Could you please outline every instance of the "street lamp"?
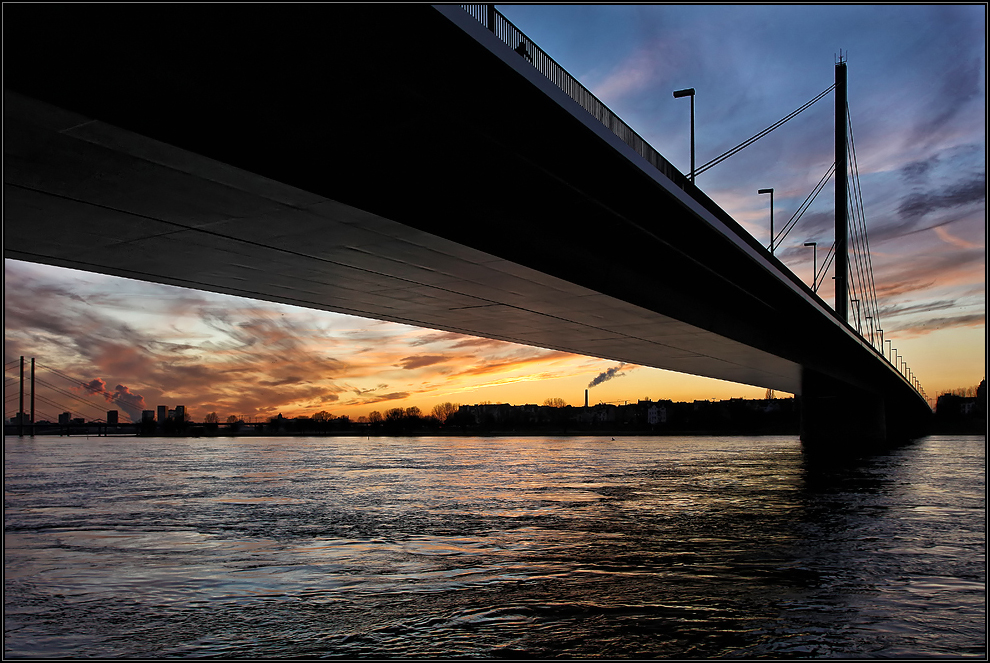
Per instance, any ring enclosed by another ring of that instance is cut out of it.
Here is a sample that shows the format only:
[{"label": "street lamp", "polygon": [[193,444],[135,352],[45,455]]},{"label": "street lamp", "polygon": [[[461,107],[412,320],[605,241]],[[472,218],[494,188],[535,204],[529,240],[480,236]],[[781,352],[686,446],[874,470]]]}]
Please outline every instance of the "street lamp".
[{"label": "street lamp", "polygon": [[859,313],[860,309],[859,307],[860,301],[859,299],[852,299],[851,302],[856,305],[857,315],[857,326],[859,334],[862,336],[862,330],[860,317]]},{"label": "street lamp", "polygon": [[774,188],[759,189],[757,194],[770,194],[770,243],[769,247],[772,256],[774,252],[774,243],[773,220],[773,200]]},{"label": "street lamp", "polygon": [[817,254],[817,242],[805,242],[804,246],[809,246],[813,247],[813,292],[817,293],[817,284],[816,280],[817,274],[817,266],[816,268],[817,260],[816,258]]},{"label": "street lamp", "polygon": [[695,88],[689,88],[680,90],[673,91],[673,97],[678,98],[690,96],[691,100],[691,118],[690,127],[691,149],[691,168],[689,176],[691,183],[695,182]]},{"label": "street lamp", "polygon": [[871,345],[875,345],[872,323],[872,316],[864,316],[867,321],[867,328],[870,333],[870,339]]}]

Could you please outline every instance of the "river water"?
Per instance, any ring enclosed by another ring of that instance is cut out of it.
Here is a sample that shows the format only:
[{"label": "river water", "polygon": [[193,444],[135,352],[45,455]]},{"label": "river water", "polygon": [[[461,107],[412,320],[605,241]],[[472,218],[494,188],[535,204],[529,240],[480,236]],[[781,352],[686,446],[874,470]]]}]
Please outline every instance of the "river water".
[{"label": "river water", "polygon": [[881,455],[837,466],[806,458],[794,437],[587,437],[253,438],[5,438],[4,654],[8,657],[698,657],[986,657],[985,437],[930,437]]}]

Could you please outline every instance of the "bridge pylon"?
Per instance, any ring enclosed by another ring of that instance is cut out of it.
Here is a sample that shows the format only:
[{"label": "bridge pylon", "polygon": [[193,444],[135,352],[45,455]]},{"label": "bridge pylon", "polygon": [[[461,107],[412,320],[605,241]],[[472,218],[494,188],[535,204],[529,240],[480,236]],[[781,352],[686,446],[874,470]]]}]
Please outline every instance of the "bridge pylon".
[{"label": "bridge pylon", "polygon": [[835,65],[835,185],[834,189],[835,229],[835,312],[842,321],[848,321],[848,223],[847,200],[847,172],[848,168],[846,111],[847,105],[847,75],[846,64],[841,58]]},{"label": "bridge pylon", "polygon": [[802,369],[800,404],[800,437],[806,448],[821,449],[843,449],[874,446],[887,442],[886,412],[883,397],[836,379],[808,367]]}]

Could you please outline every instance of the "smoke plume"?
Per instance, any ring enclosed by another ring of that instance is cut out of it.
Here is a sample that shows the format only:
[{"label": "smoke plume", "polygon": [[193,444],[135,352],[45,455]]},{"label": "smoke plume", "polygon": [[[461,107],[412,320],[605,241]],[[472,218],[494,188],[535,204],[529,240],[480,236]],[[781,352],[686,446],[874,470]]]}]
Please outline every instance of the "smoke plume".
[{"label": "smoke plume", "polygon": [[96,378],[87,383],[80,385],[91,394],[101,394],[105,393],[106,382],[100,378]]},{"label": "smoke plume", "polygon": [[621,363],[620,365],[608,369],[600,374],[588,384],[588,389],[615,377],[622,368],[627,364]]},{"label": "smoke plume", "polygon": [[140,421],[141,413],[147,407],[143,397],[139,394],[130,391],[129,387],[118,384],[113,392],[107,390],[105,381],[100,378],[96,378],[80,386],[91,394],[100,395],[109,403],[117,405],[124,410],[133,422]]}]

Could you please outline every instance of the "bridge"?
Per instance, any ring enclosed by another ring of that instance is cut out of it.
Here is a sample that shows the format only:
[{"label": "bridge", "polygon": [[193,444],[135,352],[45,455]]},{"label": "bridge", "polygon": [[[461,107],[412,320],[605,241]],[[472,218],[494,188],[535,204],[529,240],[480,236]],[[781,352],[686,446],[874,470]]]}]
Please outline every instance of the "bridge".
[{"label": "bridge", "polygon": [[702,192],[577,84],[532,59],[547,57],[504,20],[496,26],[458,6],[214,5],[6,5],[5,11],[4,168],[4,257],[12,258],[421,326],[694,374],[795,393],[802,402],[802,438],[809,446],[901,438],[921,435],[931,410],[916,388],[878,350]]}]

